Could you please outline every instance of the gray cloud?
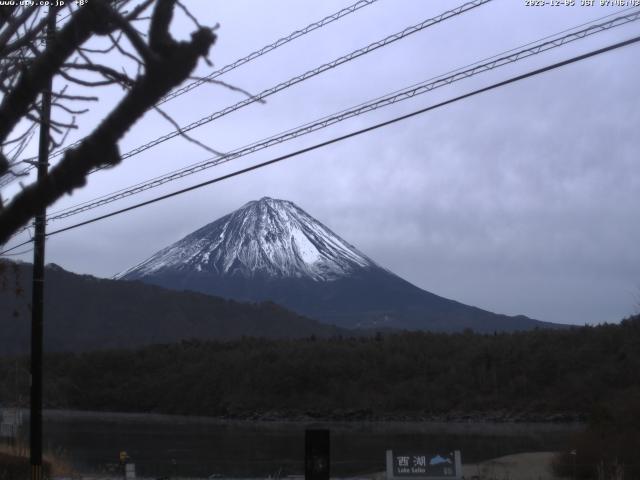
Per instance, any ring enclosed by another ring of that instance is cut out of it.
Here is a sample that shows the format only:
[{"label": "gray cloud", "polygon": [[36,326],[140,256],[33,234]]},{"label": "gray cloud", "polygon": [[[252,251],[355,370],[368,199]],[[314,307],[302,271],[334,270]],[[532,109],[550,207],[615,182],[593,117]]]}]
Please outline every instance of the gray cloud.
[{"label": "gray cloud", "polygon": [[[48,259],[76,271],[108,276],[125,269],[186,234],[256,198],[266,195],[292,200],[384,266],[429,291],[498,312],[521,313],[543,320],[575,323],[616,321],[636,310],[640,280],[640,223],[636,203],[640,185],[639,148],[638,46],[633,46],[433,111],[428,114],[166,202],[49,239]],[[332,112],[616,10],[599,8],[527,9],[520,2],[498,1],[270,98],[266,105],[253,106],[193,132],[196,137],[220,149],[230,149]],[[229,81],[255,92],[452,6],[450,2],[381,2],[229,75]],[[216,7],[199,12],[206,23],[221,21],[220,40],[212,55],[218,67],[279,36],[344,6],[346,2],[279,2],[273,3],[212,2]],[[411,101],[338,125],[319,133],[141,195],[140,200],[179,188],[436,102],[524,71],[632,36],[638,25],[632,25],[437,91]],[[87,188],[60,205],[72,204],[205,158],[208,154],[182,140],[175,140],[127,161],[125,165],[92,180]],[[208,85],[167,105],[167,109],[183,124],[243,98],[236,93]],[[171,129],[168,124],[150,113],[123,143],[123,151]],[[188,32],[186,23],[176,30]]]}]

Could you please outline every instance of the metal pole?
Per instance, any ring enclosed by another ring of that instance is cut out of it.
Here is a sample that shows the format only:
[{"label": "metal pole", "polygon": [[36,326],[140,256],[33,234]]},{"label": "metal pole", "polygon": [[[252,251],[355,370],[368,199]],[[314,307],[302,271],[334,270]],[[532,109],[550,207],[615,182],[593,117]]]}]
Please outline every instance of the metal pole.
[{"label": "metal pole", "polygon": [[[42,465],[42,412],[43,358],[43,307],[44,285],[45,243],[46,207],[44,204],[35,217],[34,252],[33,265],[31,351],[30,419],[30,448],[31,480],[42,480],[43,476]],[[40,183],[48,174],[49,130],[51,108],[51,100],[52,80],[51,78],[42,93],[42,108],[40,121],[38,162],[37,167],[37,179]],[[56,15],[50,15],[47,30],[47,45],[50,36],[55,29]]]}]

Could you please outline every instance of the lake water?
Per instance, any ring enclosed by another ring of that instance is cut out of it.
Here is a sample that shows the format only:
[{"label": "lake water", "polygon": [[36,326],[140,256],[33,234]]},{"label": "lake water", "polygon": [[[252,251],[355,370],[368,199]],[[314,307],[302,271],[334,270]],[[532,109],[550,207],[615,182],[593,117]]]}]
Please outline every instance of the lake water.
[{"label": "lake water", "polygon": [[134,414],[113,414],[57,411],[45,413],[44,433],[46,449],[61,452],[82,473],[110,472],[117,465],[119,452],[123,450],[129,454],[139,476],[152,477],[172,476],[207,477],[214,475],[238,477],[259,477],[304,474],[304,436],[306,428],[329,428],[331,432],[331,476],[351,476],[384,470],[385,452],[389,448],[426,451],[461,450],[463,462],[474,462],[520,452],[558,450],[569,446],[572,435],[583,427],[578,424],[368,422],[329,423],[228,421],[196,417]]}]

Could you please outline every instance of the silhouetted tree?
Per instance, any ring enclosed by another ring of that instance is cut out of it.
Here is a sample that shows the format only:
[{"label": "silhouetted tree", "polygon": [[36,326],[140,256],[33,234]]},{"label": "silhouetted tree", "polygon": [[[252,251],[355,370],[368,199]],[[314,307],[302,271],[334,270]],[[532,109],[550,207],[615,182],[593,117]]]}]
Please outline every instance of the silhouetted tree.
[{"label": "silhouetted tree", "polygon": [[[76,127],[75,117],[85,111],[74,106],[81,102],[96,100],[95,96],[75,95],[66,87],[76,85],[95,88],[116,84],[124,87],[124,95],[112,110],[84,139],[67,150],[45,180],[37,181],[26,187],[6,206],[0,205],[0,244],[4,243],[33,217],[37,211],[85,184],[87,175],[96,168],[113,167],[121,161],[118,142],[137,120],[173,88],[189,77],[201,57],[206,57],[216,38],[212,29],[198,26],[188,41],[176,41],[169,32],[176,4],[184,9],[177,0],[91,0],[78,5],[68,1],[65,6],[52,6],[48,10],[35,6],[0,6],[0,88],[3,96],[0,106],[0,179],[6,175],[16,175],[17,159],[39,122],[42,111],[39,96],[52,78],[62,79],[66,85],[53,92],[52,106],[56,112],[66,114],[65,120],[55,116],[51,122],[50,148],[60,146],[69,130]],[[59,29],[49,34],[48,40],[44,42],[49,17],[67,12],[67,16]],[[87,43],[96,37],[108,45],[103,48],[88,48]],[[134,65],[135,76],[120,68],[127,62]],[[149,25],[145,34],[137,30],[138,21]]]}]

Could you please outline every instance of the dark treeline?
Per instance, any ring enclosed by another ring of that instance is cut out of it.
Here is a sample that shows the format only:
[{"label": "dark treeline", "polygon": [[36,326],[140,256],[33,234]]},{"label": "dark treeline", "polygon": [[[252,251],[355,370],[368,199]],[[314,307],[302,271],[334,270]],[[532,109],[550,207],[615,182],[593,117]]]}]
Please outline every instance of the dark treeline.
[{"label": "dark treeline", "polygon": [[[601,414],[619,399],[640,392],[640,315],[619,324],[561,330],[542,330],[509,334],[481,335],[469,332],[460,334],[411,333],[380,335],[368,338],[347,338],[288,340],[244,339],[226,342],[183,341],[177,344],[152,346],[136,350],[48,354],[45,360],[45,405],[54,408],[249,417],[257,415],[372,416],[398,415],[421,416],[464,415],[493,412],[504,417],[546,415],[563,412],[588,415],[595,411]],[[27,395],[26,359],[4,358],[0,363],[0,401],[9,403]]]}]

